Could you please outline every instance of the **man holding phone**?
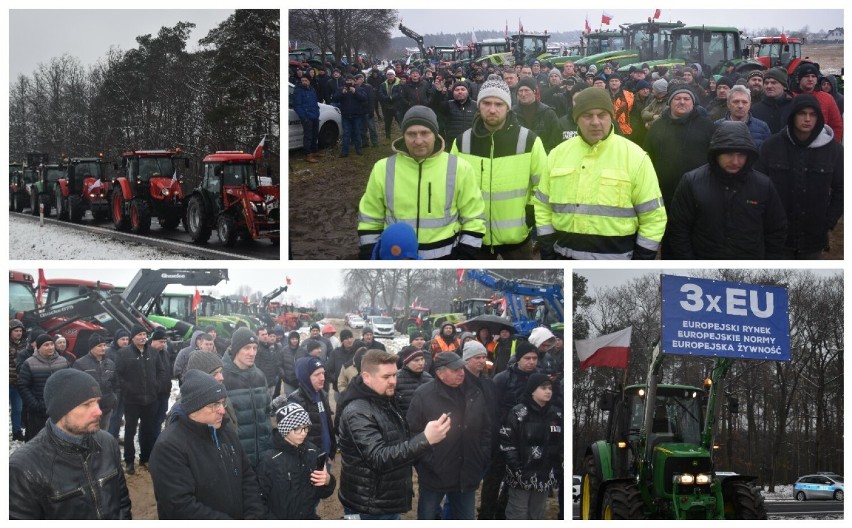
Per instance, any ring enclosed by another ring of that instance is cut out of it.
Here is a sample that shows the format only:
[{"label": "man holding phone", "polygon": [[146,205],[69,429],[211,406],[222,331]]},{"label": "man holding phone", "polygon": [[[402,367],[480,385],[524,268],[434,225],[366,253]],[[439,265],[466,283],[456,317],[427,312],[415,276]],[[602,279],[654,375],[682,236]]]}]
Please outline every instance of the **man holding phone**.
[{"label": "man holding phone", "polygon": [[427,453],[446,438],[452,424],[451,420],[443,414],[428,422],[418,434],[411,435],[407,424],[402,417],[395,397],[397,358],[395,354],[371,349],[362,358],[361,375],[353,380],[338,404],[336,427],[342,462],[340,485],[338,495],[347,518],[367,520],[395,520],[411,509],[413,482],[411,467],[416,460]]}]

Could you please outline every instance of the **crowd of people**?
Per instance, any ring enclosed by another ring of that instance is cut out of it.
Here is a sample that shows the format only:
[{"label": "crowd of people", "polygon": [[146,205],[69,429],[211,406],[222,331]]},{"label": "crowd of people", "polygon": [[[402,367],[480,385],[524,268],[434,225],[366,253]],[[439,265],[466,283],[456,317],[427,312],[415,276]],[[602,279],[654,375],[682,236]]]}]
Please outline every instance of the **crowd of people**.
[{"label": "crowd of people", "polygon": [[[563,518],[563,340],[543,326],[524,339],[507,328],[494,337],[487,328],[459,334],[451,323],[430,336],[414,331],[403,349],[390,353],[366,326],[357,340],[351,330],[313,324],[306,339],[297,331],[286,333],[282,327],[236,328],[227,347],[217,350],[215,326],[194,332],[189,342],[172,360],[165,331],[135,326],[108,339],[95,333],[88,340],[88,353],[77,357],[59,346],[62,337],[27,329],[16,319],[10,320],[10,405],[13,439],[26,442],[9,455],[9,506],[12,519],[131,519],[132,511],[126,476],[149,471],[159,519],[320,519],[319,502],[336,492],[346,519],[397,519],[413,509],[413,470],[418,474],[417,519],[545,519],[547,496],[558,494],[559,518]],[[478,513],[474,496],[482,487]],[[177,398],[172,395],[173,381],[178,384]]]},{"label": "crowd of people", "polygon": [[[544,259],[818,259],[829,246],[828,234],[843,214],[843,98],[834,75],[823,75],[815,63],[803,60],[791,75],[782,67],[742,72],[731,61],[721,74],[711,75],[698,64],[650,69],[647,64],[631,65],[626,73],[617,70],[617,64],[578,66],[567,60],[560,69],[534,59],[531,63],[500,66],[480,61],[463,66],[407,65],[397,62],[384,70],[297,70],[291,80],[299,86],[294,95],[295,108],[304,126],[306,160],[316,161],[317,102],[339,106],[343,121],[341,156],[347,156],[351,144],[360,155],[363,147],[379,145],[376,123],[384,123],[385,142],[394,153],[375,164],[358,208],[359,258],[416,259],[530,259],[536,251]],[[381,242],[386,228],[399,223],[409,227],[397,229]],[[398,123],[403,137],[391,140],[392,122]],[[376,251],[383,245],[395,251]]]}]

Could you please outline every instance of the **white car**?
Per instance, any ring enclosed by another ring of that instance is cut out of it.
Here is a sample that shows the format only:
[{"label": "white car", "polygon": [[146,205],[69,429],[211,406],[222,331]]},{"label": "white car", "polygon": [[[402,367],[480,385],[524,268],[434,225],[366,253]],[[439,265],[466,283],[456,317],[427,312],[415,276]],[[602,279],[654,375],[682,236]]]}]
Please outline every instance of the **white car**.
[{"label": "white car", "polygon": [[355,315],[349,318],[349,326],[352,328],[363,328],[365,323],[364,319],[359,316]]},{"label": "white car", "polygon": [[391,317],[383,316],[371,316],[369,319],[369,324],[372,328],[375,337],[389,337],[391,338],[395,336],[394,322]]},{"label": "white car", "polygon": [[[334,146],[342,134],[342,117],[339,109],[333,106],[319,103],[320,112],[319,121],[319,135],[318,142],[320,148],[324,148]],[[288,82],[289,92],[288,104],[289,103],[288,121],[289,149],[295,149],[302,148],[303,144],[303,131],[300,119],[293,108],[293,99],[294,85]]]}]

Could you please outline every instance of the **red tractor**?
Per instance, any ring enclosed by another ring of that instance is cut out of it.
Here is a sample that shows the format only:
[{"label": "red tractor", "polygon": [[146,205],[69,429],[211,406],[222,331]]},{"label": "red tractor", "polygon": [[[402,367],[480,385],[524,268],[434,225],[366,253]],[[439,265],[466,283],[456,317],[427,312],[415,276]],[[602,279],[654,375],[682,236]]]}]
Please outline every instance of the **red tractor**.
[{"label": "red tractor", "polygon": [[781,37],[759,37],[753,38],[751,44],[754,60],[766,69],[774,67],[781,67],[786,69],[787,73],[791,75],[802,60],[801,43],[801,39],[797,38],[787,37],[782,35]]},{"label": "red tractor", "polygon": [[259,146],[253,155],[239,151],[218,151],[203,158],[202,183],[192,192],[187,201],[185,225],[193,241],[200,244],[206,243],[215,227],[221,242],[226,246],[233,246],[240,235],[245,239],[269,238],[273,244],[278,244],[280,237],[280,209],[279,186],[261,182],[255,169],[263,148]]},{"label": "red tractor", "polygon": [[113,223],[118,230],[123,231],[130,230],[138,235],[149,232],[152,216],[158,217],[160,225],[163,229],[175,229],[183,218],[184,204],[181,180],[178,176],[178,164],[182,161],[185,167],[189,167],[189,159],[183,156],[179,149],[175,151],[169,150],[156,150],[130,151],[123,153],[121,165],[114,165],[119,174],[112,182],[113,189],[110,203]]},{"label": "red tractor", "polygon": [[65,176],[56,182],[54,187],[55,205],[59,220],[69,220],[74,223],[80,223],[87,209],[92,211],[92,217],[96,220],[107,220],[110,215],[109,193],[110,185],[105,176],[106,163],[101,152],[98,157],[82,158],[72,158],[65,160]]}]

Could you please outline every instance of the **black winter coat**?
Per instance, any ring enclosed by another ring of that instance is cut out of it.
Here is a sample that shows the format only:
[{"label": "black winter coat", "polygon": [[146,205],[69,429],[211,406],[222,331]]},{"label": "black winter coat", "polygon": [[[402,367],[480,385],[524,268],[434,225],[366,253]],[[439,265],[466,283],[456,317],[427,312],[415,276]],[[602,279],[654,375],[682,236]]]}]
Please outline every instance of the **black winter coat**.
[{"label": "black winter coat", "polygon": [[87,373],[98,381],[102,394],[99,404],[101,410],[105,412],[114,408],[116,404],[117,398],[114,391],[114,387],[117,382],[116,378],[114,361],[104,357],[100,362],[90,353],[78,359],[72,367]]},{"label": "black winter coat", "polygon": [[358,512],[373,515],[403,513],[411,509],[413,490],[412,465],[419,458],[432,450],[424,434],[410,435],[407,423],[400,411],[395,399],[381,396],[364,384],[362,378],[357,376],[339,400],[337,426],[338,440],[342,461],[340,484],[338,496],[342,505]]},{"label": "black winter coat", "polygon": [[297,447],[285,441],[280,435],[276,434],[273,439],[273,448],[263,454],[257,468],[257,476],[262,497],[273,518],[281,520],[312,520],[320,518],[314,513],[314,507],[319,500],[329,497],[333,493],[336,483],[333,474],[328,485],[316,487],[311,484],[310,478],[312,471],[316,469],[316,461],[320,451],[314,444],[308,441]]},{"label": "black winter coat", "polygon": [[643,147],[651,159],[657,175],[664,204],[667,209],[671,205],[675,190],[683,175],[687,172],[703,165],[707,159],[707,152],[715,127],[713,123],[698,110],[694,109],[689,115],[675,120],[667,108],[648,130]]},{"label": "black winter coat", "polygon": [[267,386],[271,387],[275,384],[278,373],[278,368],[283,359],[277,347],[271,347],[258,343],[255,365],[263,372],[267,382]]},{"label": "black winter coat", "polygon": [[327,363],[327,370],[326,375],[327,385],[329,379],[335,391],[338,391],[338,380],[340,372],[344,365],[352,361],[355,353],[355,347],[353,346],[348,349],[341,345],[333,350]]},{"label": "black winter coat", "polygon": [[401,95],[404,102],[403,113],[413,106],[418,105],[428,106],[430,101],[432,85],[422,79],[418,83],[414,83],[409,80],[401,85]]},{"label": "black winter coat", "polygon": [[192,421],[182,411],[175,414],[172,420],[159,436],[151,454],[149,466],[155,494],[159,519],[179,520],[232,519],[262,519],[267,517],[260,495],[255,473],[237,437],[230,428],[224,426],[217,430],[207,425]]},{"label": "black winter coat", "polygon": [[298,353],[299,348],[294,349],[290,347],[288,341],[288,345],[284,346],[279,367],[279,376],[286,383],[291,386],[298,386],[298,381],[295,374],[295,363]]},{"label": "black winter coat", "polygon": [[49,358],[45,358],[37,352],[24,361],[17,376],[17,387],[23,401],[27,408],[46,414],[46,406],[44,398],[44,387],[48,378],[55,372],[69,367],[67,360],[55,352]]},{"label": "black winter coat", "polygon": [[535,132],[537,136],[541,138],[544,148],[548,153],[556,146],[562,142],[562,130],[558,122],[558,118],[554,110],[546,105],[536,101],[533,103],[536,108],[533,118],[529,121],[524,120],[525,115],[522,111],[519,103],[512,107],[512,111],[515,115],[519,124]]},{"label": "black winter coat", "polygon": [[498,423],[503,423],[510,410],[520,401],[526,389],[526,384],[530,375],[535,372],[527,373],[518,369],[517,364],[513,364],[505,370],[494,377],[497,407],[498,407]]},{"label": "black winter coat", "polygon": [[[787,226],[783,205],[770,179],[765,175],[752,169],[757,153],[746,126],[741,123],[736,123],[743,126],[719,126],[707,155],[709,163],[684,175],[671,206],[666,236],[672,259],[775,259],[783,257]],[[716,158],[720,152],[732,148],[749,151],[749,160],[741,171],[734,175],[728,174],[717,165]]]},{"label": "black winter coat", "polygon": [[[329,406],[328,395],[325,391],[321,391],[321,402],[315,402],[311,396],[301,387],[287,396],[287,403],[296,403],[301,406],[308,412],[312,425],[307,437],[308,441],[319,447],[323,446],[322,437],[322,426],[320,422],[320,412],[319,405],[321,404],[325,410],[331,446],[327,456],[331,459],[334,459],[337,451],[337,439],[334,433],[334,421],[330,405]],[[273,435],[276,439],[279,435],[274,432]]]},{"label": "black winter coat", "polygon": [[752,105],[751,110],[752,116],[766,122],[773,134],[780,132],[787,124],[790,113],[792,100],[786,92],[782,98],[771,98],[764,96],[761,101]]},{"label": "black winter coat", "polygon": [[512,488],[544,492],[556,486],[556,471],[562,471],[564,421],[562,412],[549,403],[543,407],[534,402],[529,395],[525,395],[522,402],[512,408],[499,432],[500,449],[506,460],[506,483]]},{"label": "black winter coat", "polygon": [[[788,222],[787,249],[807,253],[820,251],[828,245],[828,231],[834,227],[843,213],[843,184],[844,166],[843,147],[833,139],[833,131],[819,120],[814,138],[804,144],[789,134],[790,125],[762,144],[756,169],[768,175],[772,181],[784,205]],[[798,111],[794,108],[792,116]]]},{"label": "black winter coat", "polygon": [[223,364],[224,384],[237,416],[237,430],[240,441],[245,452],[253,467],[256,466],[259,456],[271,446],[272,427],[268,410],[271,399],[268,392],[265,376],[256,366],[243,370],[239,369],[233,362],[229,353],[223,357]]},{"label": "black winter coat", "polygon": [[343,117],[354,117],[363,115],[362,107],[368,99],[368,95],[365,91],[358,89],[353,93],[342,91],[347,88],[345,86],[337,90],[331,99],[338,104]]},{"label": "black winter coat", "polygon": [[484,391],[466,376],[459,392],[453,396],[453,390],[436,378],[418,388],[413,397],[406,416],[412,433],[422,432],[428,422],[440,418],[443,413],[451,412],[451,427],[445,439],[432,447],[432,451],[417,461],[418,481],[425,489],[442,492],[464,492],[476,490],[491,459],[491,447],[492,427],[490,411],[494,403],[487,400]]},{"label": "black winter coat", "polygon": [[407,412],[415,391],[422,385],[430,382],[433,378],[426,370],[425,365],[423,373],[416,374],[404,366],[397,373],[397,380],[396,391],[401,412],[405,416]]},{"label": "black winter coat", "polygon": [[447,141],[447,147],[451,146],[453,139],[472,126],[473,119],[477,112],[477,106],[476,101],[469,97],[464,103],[460,103],[452,99],[448,100],[446,95],[436,90],[432,100],[432,107],[441,119],[443,127],[443,136]]},{"label": "black winter coat", "polygon": [[70,443],[58,437],[49,422],[32,440],[12,453],[9,458],[9,519],[77,520],[92,519],[131,519],[131,503],[124,475],[117,441],[105,431],[99,431],[85,438],[82,445]]},{"label": "black winter coat", "polygon": [[156,351],[146,345],[142,353],[132,343],[118,351],[116,363],[116,370],[123,399],[125,405],[148,405],[157,399],[159,387],[158,383],[166,373]]}]

